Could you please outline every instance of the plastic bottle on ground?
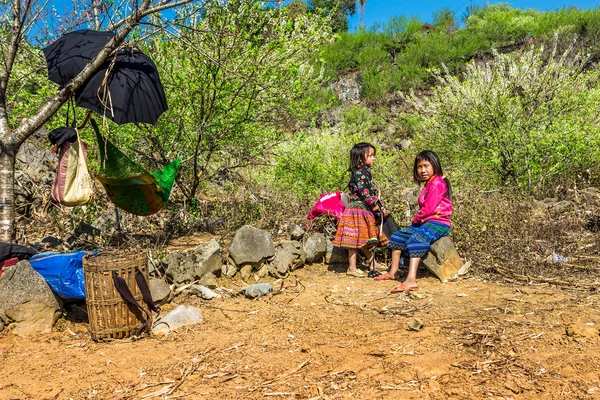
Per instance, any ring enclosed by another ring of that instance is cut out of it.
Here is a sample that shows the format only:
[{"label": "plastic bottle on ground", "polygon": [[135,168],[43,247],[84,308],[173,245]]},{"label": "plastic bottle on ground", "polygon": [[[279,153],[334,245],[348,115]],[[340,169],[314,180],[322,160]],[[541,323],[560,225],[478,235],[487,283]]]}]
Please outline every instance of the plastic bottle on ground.
[{"label": "plastic bottle on ground", "polygon": [[181,327],[196,324],[202,322],[203,316],[200,310],[195,307],[187,305],[180,305],[156,321],[155,322],[152,329],[153,334],[167,334]]}]

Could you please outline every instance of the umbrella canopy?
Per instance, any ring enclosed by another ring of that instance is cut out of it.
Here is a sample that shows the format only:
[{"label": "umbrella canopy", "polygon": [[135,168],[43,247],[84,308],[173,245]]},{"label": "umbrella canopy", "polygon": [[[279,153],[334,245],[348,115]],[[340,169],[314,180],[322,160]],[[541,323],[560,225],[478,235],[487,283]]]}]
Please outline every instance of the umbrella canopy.
[{"label": "umbrella canopy", "polygon": [[77,136],[77,132],[74,128],[68,127],[60,127],[55,129],[48,134],[48,137],[51,143],[56,145],[56,146],[60,147],[66,142],[74,143],[77,139],[78,135]]},{"label": "umbrella canopy", "polygon": [[166,98],[156,66],[148,56],[136,48],[128,48],[117,52],[116,56],[110,58],[96,73],[85,86],[76,95],[76,102],[77,106],[83,107],[104,115],[118,124],[123,124],[133,122],[155,124],[161,114],[167,110]]},{"label": "umbrella canopy", "polygon": [[94,58],[115,35],[113,32],[103,32],[92,30],[78,30],[66,34],[42,50],[47,61],[48,73],[48,78],[63,87],[71,80],[80,73],[83,68]]}]

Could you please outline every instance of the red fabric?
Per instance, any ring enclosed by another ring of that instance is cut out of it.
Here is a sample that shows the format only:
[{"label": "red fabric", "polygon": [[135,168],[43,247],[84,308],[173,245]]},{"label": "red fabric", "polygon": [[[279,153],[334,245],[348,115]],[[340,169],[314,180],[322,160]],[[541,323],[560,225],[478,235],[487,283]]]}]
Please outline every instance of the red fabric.
[{"label": "red fabric", "polygon": [[341,194],[340,190],[335,192],[322,194],[319,199],[310,212],[307,217],[307,220],[311,220],[321,215],[329,214],[335,217],[339,220],[343,213],[345,208],[341,198]]},{"label": "red fabric", "polygon": [[19,258],[15,257],[8,259],[1,262],[0,263],[0,276],[2,273],[4,268],[17,264],[19,262]]}]

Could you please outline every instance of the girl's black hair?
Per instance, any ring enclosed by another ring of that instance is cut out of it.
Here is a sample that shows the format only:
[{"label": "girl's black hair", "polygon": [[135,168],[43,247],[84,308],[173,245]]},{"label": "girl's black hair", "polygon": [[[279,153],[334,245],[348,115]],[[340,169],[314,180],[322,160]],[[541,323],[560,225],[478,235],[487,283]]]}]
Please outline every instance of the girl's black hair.
[{"label": "girl's black hair", "polygon": [[348,170],[350,172],[354,172],[361,168],[364,164],[364,160],[369,149],[372,148],[376,152],[375,146],[367,142],[362,142],[354,145],[350,152],[350,166]]},{"label": "girl's black hair", "polygon": [[[432,165],[434,174],[443,177],[443,170],[439,158],[435,152],[431,150],[424,150],[417,155],[414,162],[413,171],[413,177],[416,183],[420,183],[421,182],[418,175],[417,166],[420,161],[428,161]],[[452,200],[452,190],[450,182],[447,178],[444,177],[447,187],[447,196]]]}]

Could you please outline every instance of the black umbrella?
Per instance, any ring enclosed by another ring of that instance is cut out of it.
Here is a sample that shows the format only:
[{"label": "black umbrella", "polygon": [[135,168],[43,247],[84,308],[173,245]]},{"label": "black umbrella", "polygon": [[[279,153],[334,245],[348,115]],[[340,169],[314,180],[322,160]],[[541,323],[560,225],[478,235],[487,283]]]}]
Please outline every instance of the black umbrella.
[{"label": "black umbrella", "polygon": [[66,34],[42,50],[45,56],[47,63],[49,79],[63,87],[81,71],[104,47],[115,35],[113,32],[102,32],[91,30],[78,30]]},{"label": "black umbrella", "polygon": [[119,51],[102,66],[84,87],[76,95],[76,104],[106,116],[118,124],[135,122],[155,124],[161,114],[167,110],[166,97],[155,65],[149,57],[139,50],[134,48],[127,48]]}]

